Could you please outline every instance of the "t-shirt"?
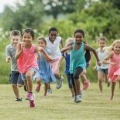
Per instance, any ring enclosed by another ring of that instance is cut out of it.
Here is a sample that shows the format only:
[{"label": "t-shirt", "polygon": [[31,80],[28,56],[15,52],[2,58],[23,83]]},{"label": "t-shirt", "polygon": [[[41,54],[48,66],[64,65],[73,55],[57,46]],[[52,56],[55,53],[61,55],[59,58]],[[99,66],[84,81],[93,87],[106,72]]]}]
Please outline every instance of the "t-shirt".
[{"label": "t-shirt", "polygon": [[62,56],[59,46],[61,41],[61,37],[56,37],[56,38],[53,43],[49,40],[49,36],[47,39],[46,37],[47,44],[47,48],[50,49],[52,58],[55,59],[60,58]]},{"label": "t-shirt", "polygon": [[12,61],[10,62],[12,62],[11,65],[11,71],[18,71],[17,62],[15,58],[16,49],[12,44],[8,44],[10,45],[7,45],[5,50],[6,54],[6,57],[10,56]]}]

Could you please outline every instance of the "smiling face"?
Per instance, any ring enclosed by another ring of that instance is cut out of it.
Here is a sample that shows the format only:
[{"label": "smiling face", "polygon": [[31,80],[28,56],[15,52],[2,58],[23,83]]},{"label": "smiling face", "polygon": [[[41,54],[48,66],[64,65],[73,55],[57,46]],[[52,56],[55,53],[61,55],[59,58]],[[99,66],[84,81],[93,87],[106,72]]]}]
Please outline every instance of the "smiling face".
[{"label": "smiling face", "polygon": [[120,54],[120,43],[118,43],[113,46],[114,51],[116,54]]},{"label": "smiling face", "polygon": [[30,44],[31,46],[33,38],[31,34],[26,32],[25,31],[22,37],[22,41],[26,43],[25,44],[29,45]]},{"label": "smiling face", "polygon": [[19,36],[11,36],[10,39],[11,43],[15,48],[17,46],[18,42],[19,42],[21,37]]},{"label": "smiling face", "polygon": [[38,41],[38,46],[41,47],[45,48],[46,46],[46,44],[44,40],[40,39]]},{"label": "smiling face", "polygon": [[54,41],[56,38],[58,34],[58,32],[56,31],[50,31],[49,36],[50,41],[53,42],[54,42]]},{"label": "smiling face", "polygon": [[78,42],[78,44],[82,42],[83,38],[83,34],[79,32],[78,32],[76,33],[75,33],[74,37],[77,44]]}]

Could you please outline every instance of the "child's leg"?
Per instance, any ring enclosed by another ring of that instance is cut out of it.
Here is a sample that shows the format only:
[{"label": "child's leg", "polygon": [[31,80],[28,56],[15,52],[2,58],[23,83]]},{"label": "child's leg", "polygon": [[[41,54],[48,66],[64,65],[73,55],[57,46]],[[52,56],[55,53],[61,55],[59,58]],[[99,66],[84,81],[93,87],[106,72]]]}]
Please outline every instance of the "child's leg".
[{"label": "child's leg", "polygon": [[98,81],[100,92],[104,91],[103,90],[103,86],[102,83],[104,78],[104,74],[100,69],[98,72]]},{"label": "child's leg", "polygon": [[37,91],[35,92],[39,92],[40,90],[41,85],[41,81],[40,78],[36,78],[37,85],[35,90]]},{"label": "child's leg", "polygon": [[32,93],[33,83],[32,78],[34,75],[35,74],[33,70],[32,71],[31,69],[27,71],[25,75],[26,75],[26,77],[28,88],[28,92]]},{"label": "child's leg", "polygon": [[16,98],[20,98],[19,91],[17,85],[18,84],[12,84],[13,91],[16,97]]},{"label": "child's leg", "polygon": [[113,100],[114,98],[114,94],[116,82],[112,82],[111,89],[111,95],[110,100]]},{"label": "child's leg", "polygon": [[44,88],[45,91],[44,96],[48,95],[47,94],[47,92],[49,84],[47,83],[45,83],[45,90]]}]

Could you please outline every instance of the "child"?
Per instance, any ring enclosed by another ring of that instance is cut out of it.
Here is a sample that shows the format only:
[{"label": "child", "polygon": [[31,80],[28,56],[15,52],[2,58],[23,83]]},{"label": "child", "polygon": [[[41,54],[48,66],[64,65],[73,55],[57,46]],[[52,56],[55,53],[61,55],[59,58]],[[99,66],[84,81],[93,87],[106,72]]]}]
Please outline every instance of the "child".
[{"label": "child", "polygon": [[38,63],[40,75],[42,81],[44,82],[45,86],[45,91],[44,96],[48,95],[47,94],[47,91],[51,91],[49,87],[50,82],[56,82],[56,79],[54,75],[50,66],[50,63],[48,62],[52,61],[52,57],[49,55],[51,54],[49,49],[47,48],[46,47],[47,44],[45,38],[44,37],[40,37],[39,39],[38,37],[38,46],[42,47],[46,52],[47,53],[47,57],[42,53],[38,53]]},{"label": "child", "polygon": [[109,64],[108,73],[108,79],[110,80],[111,84],[111,95],[110,100],[113,100],[114,98],[114,93],[115,89],[116,81],[120,80],[120,40],[115,40],[112,45],[110,53],[103,61],[103,63],[105,63]]},{"label": "child", "polygon": [[103,90],[103,86],[102,83],[104,80],[105,78],[105,82],[108,83],[108,87],[110,85],[107,79],[108,69],[108,65],[110,64],[103,64],[102,62],[104,59],[108,54],[108,50],[106,48],[105,50],[106,43],[107,41],[105,37],[100,37],[98,40],[99,48],[97,49],[97,53],[101,63],[101,66],[99,66],[97,65],[98,76],[98,80],[100,92],[104,91]]},{"label": "child", "polygon": [[[70,90],[72,94],[72,97],[74,97],[74,92],[72,83],[71,76],[69,71],[70,63],[70,50],[68,50],[64,52],[63,51],[61,48],[62,55],[65,59],[66,66],[65,73],[67,77],[68,85]],[[70,42],[71,44],[74,40],[74,38],[68,38],[66,41],[66,47]],[[63,49],[64,49],[64,48],[63,47]]]},{"label": "child", "polygon": [[[18,68],[22,76],[22,79],[27,81],[28,93],[26,97],[26,99],[30,100],[30,104],[32,100],[33,102],[33,106],[31,107],[35,107],[35,104],[34,95],[32,91],[33,89],[33,84],[32,80],[33,76],[36,76],[36,78],[40,78],[39,73],[37,61],[36,54],[37,51],[39,51],[46,55],[47,56],[46,52],[42,49],[44,48],[38,47],[32,44],[34,37],[34,31],[30,28],[28,28],[24,30],[22,36],[22,42],[20,43],[18,43],[16,54],[15,56],[17,60]],[[41,80],[39,79],[38,79],[39,81]]]},{"label": "child", "polygon": [[20,76],[20,74],[17,67],[17,62],[15,58],[16,47],[21,38],[21,35],[19,31],[17,30],[13,30],[12,32],[11,30],[10,37],[11,44],[7,45],[6,48],[6,62],[10,63],[9,62],[11,61],[12,62],[11,65],[11,71],[10,82],[12,85],[13,91],[16,97],[15,101],[22,101],[22,99],[19,94],[19,90],[17,84],[20,86],[24,84]]},{"label": "child", "polygon": [[49,29],[49,35],[47,39],[46,37],[47,44],[47,48],[49,48],[51,52],[51,55],[53,59],[51,63],[50,62],[52,70],[54,74],[57,79],[57,83],[56,87],[57,89],[61,88],[62,84],[62,81],[63,79],[59,72],[59,69],[62,56],[62,55],[59,47],[60,43],[63,48],[63,43],[61,37],[58,36],[58,30],[56,28],[52,27]]},{"label": "child", "polygon": [[64,48],[64,51],[69,50],[70,50],[70,74],[72,74],[73,81],[73,85],[75,89],[74,88],[75,96],[75,102],[78,103],[76,102],[81,102],[80,89],[79,75],[81,75],[86,69],[86,63],[85,56],[84,54],[85,50],[89,50],[93,52],[97,60],[98,64],[100,64],[99,61],[99,59],[96,52],[94,48],[90,47],[88,44],[84,44],[83,41],[82,42],[84,36],[83,35],[84,31],[80,29],[78,29],[74,32],[74,36],[75,40],[74,42],[69,44],[68,46]]}]

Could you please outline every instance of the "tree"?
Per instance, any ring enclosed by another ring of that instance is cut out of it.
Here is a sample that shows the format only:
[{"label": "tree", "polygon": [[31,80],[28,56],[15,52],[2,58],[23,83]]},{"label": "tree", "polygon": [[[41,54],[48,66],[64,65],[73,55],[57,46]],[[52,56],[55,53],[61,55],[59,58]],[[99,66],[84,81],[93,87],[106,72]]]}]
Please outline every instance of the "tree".
[{"label": "tree", "polygon": [[16,4],[16,10],[13,10],[11,7],[7,6],[6,6],[4,11],[1,16],[2,16],[2,25],[5,31],[6,30],[11,30],[16,29],[21,30],[26,27],[30,27],[36,29],[38,28],[39,30],[40,25],[42,22],[42,17],[40,16],[43,16],[43,8],[42,4],[43,5],[41,0],[26,0],[23,2],[25,3],[21,5],[18,1]]}]

